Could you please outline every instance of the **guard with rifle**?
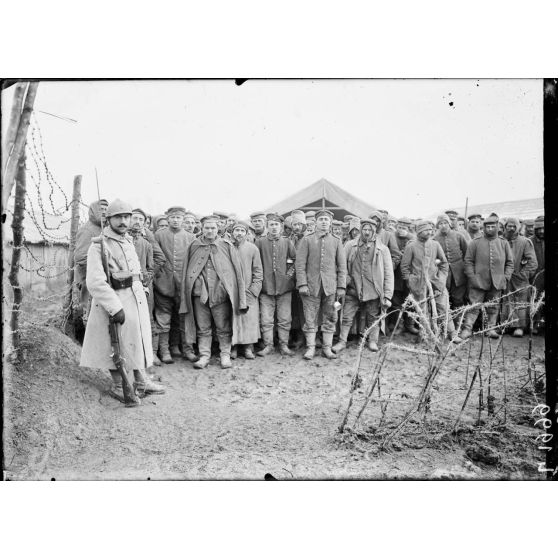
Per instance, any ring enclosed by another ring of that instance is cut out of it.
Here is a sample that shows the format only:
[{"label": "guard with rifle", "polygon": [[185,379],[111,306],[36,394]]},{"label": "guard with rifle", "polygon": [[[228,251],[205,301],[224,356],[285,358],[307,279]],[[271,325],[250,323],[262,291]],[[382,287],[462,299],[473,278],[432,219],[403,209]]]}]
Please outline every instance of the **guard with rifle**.
[{"label": "guard with rifle", "polygon": [[94,239],[88,251],[86,285],[92,296],[92,303],[81,355],[80,366],[92,368],[109,369],[113,383],[109,394],[129,406],[139,405],[141,395],[164,393],[164,388],[153,382],[146,376],[145,371],[153,362],[149,313],[148,304],[143,284],[140,264],[132,239],[127,233],[132,212],[132,205],[116,198],[107,208],[108,227],[103,228],[100,236]]}]

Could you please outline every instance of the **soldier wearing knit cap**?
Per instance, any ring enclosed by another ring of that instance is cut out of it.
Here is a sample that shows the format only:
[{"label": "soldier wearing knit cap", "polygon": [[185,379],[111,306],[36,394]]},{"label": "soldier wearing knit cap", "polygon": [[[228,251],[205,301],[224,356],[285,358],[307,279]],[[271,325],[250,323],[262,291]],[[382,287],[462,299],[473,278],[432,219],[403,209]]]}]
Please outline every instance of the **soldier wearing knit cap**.
[{"label": "soldier wearing knit cap", "polygon": [[[401,270],[403,279],[407,282],[411,295],[421,306],[424,317],[429,315],[430,305],[425,301],[433,295],[437,313],[437,324],[440,328],[445,322],[449,304],[446,283],[449,266],[443,250],[439,243],[431,238],[433,233],[433,226],[428,220],[421,220],[416,223],[417,241],[407,244],[401,262]],[[453,322],[449,320],[447,326],[447,336],[456,343],[461,341],[456,334]],[[424,339],[422,331],[419,331],[419,342]],[[424,329],[427,324],[421,322],[420,324]]]},{"label": "soldier wearing knit cap", "polygon": [[437,232],[434,238],[441,246],[448,261],[449,265],[449,270],[447,278],[446,287],[449,293],[451,307],[456,308],[464,305],[467,289],[467,279],[464,270],[464,259],[467,249],[467,243],[463,235],[451,229],[451,223],[447,214],[443,214],[437,217]]},{"label": "soldier wearing knit cap", "polygon": [[377,220],[365,219],[361,221],[360,237],[349,241],[345,247],[347,262],[347,289],[343,307],[343,315],[339,341],[332,349],[336,354],[342,351],[346,346],[348,335],[357,312],[360,311],[366,318],[368,327],[375,323],[369,334],[368,341],[368,348],[372,351],[378,351],[378,341],[380,329],[380,324],[376,323],[383,311],[391,306],[391,300],[393,292],[393,271],[391,257],[389,250],[376,236]]}]

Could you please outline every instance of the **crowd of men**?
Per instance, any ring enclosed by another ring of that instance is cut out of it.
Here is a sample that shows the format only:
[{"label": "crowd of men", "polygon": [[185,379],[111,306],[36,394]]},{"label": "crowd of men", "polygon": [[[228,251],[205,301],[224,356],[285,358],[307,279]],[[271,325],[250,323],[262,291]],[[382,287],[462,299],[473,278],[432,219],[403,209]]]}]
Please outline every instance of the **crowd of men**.
[{"label": "crowd of men", "polygon": [[[165,389],[154,381],[153,367],[184,358],[199,370],[209,365],[213,347],[218,349],[221,368],[232,368],[231,359],[265,357],[277,349],[287,358],[304,346],[303,359],[313,360],[318,345],[326,359],[334,359],[346,348],[349,336],[370,328],[367,349],[377,352],[380,333],[407,331],[415,336],[417,344],[425,342],[426,319],[444,329],[451,343],[459,343],[471,336],[484,302],[503,300],[486,306],[485,335],[499,337],[504,323],[515,337],[523,336],[530,323],[528,318],[529,284],[544,291],[544,216],[522,222],[515,218],[500,219],[497,215],[469,215],[466,220],[453,211],[445,212],[435,220],[394,218],[386,211],[375,211],[365,220],[348,214],[341,222],[327,209],[305,212],[296,209],[288,216],[254,211],[247,222],[220,211],[202,218],[180,206],[171,207],[164,215],[152,216],[118,199],[108,203],[104,199],[91,204],[89,220],[78,232],[75,253],[76,285],[86,324],[81,365],[109,369],[113,379],[112,395],[123,401],[121,376],[111,363],[107,326],[109,320],[121,324],[124,354],[143,393],[162,393]],[[448,318],[448,312],[468,305],[459,321]],[[533,334],[545,325],[542,311],[534,320]],[[106,252],[110,278],[102,264],[101,244]],[[414,310],[404,305],[410,294],[416,304]],[[120,280],[125,271],[130,277],[128,282]]]}]

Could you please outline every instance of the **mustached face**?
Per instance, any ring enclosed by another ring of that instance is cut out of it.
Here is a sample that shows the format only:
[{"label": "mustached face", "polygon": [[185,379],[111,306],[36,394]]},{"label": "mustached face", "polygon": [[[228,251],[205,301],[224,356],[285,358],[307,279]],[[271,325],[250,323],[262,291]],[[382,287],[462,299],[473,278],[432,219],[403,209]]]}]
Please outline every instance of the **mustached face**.
[{"label": "mustached face", "polygon": [[269,233],[273,236],[278,236],[281,232],[281,230],[282,226],[280,221],[269,220],[267,224],[268,229]]},{"label": "mustached face", "polygon": [[123,235],[127,232],[130,226],[131,214],[119,214],[110,217],[109,222],[111,229],[118,234]]},{"label": "mustached face", "polygon": [[242,240],[246,237],[247,233],[246,229],[243,227],[235,227],[232,232],[233,239],[238,242]]}]

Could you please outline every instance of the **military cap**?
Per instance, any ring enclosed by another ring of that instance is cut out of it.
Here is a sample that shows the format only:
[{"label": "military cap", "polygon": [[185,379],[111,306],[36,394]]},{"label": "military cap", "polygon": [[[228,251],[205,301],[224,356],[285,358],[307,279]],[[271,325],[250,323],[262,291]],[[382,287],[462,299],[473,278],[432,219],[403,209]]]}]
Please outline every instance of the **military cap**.
[{"label": "military cap", "polygon": [[251,219],[260,218],[264,218],[265,220],[265,212],[261,211],[256,211],[249,215]]},{"label": "military cap", "polygon": [[533,226],[535,222],[535,220],[533,219],[526,219],[522,222],[527,226]]},{"label": "military cap", "polygon": [[436,222],[436,226],[437,226],[442,222],[444,221],[450,224],[451,224],[449,217],[446,212],[443,214],[439,215]]},{"label": "military cap", "polygon": [[498,224],[499,222],[498,216],[495,214],[490,214],[484,221],[483,225],[492,224]]},{"label": "military cap", "polygon": [[109,203],[107,210],[106,217],[111,217],[116,215],[127,214],[132,214],[132,205],[118,198]]},{"label": "military cap", "polygon": [[185,213],[185,217],[192,216],[196,221],[198,218],[195,213],[189,210],[186,210]]},{"label": "military cap", "polygon": [[103,204],[107,206],[108,206],[109,203],[108,200],[104,199],[100,199],[98,200],[94,200],[90,205],[90,206],[94,204],[99,204],[99,205]]},{"label": "military cap", "polygon": [[418,220],[415,225],[416,227],[416,232],[418,233],[422,231],[431,227],[432,227],[432,223],[430,221],[422,219],[423,220]]},{"label": "military cap", "polygon": [[465,217],[461,215],[458,215],[457,218],[458,221],[463,221],[463,222],[465,221]]},{"label": "military cap", "polygon": [[246,222],[242,220],[238,220],[234,223],[233,227],[233,231],[236,228],[240,227],[244,228],[247,232],[250,230],[250,225]]},{"label": "military cap", "polygon": [[544,216],[538,216],[534,221],[534,228],[537,229],[544,228]]},{"label": "military cap", "polygon": [[186,213],[186,209],[184,207],[180,206],[172,206],[166,211],[166,215],[170,215],[174,213],[179,213],[184,214]]},{"label": "military cap", "polygon": [[410,226],[412,223],[411,219],[407,217],[402,217],[397,221],[399,225],[400,224],[408,226]]},{"label": "military cap", "polygon": [[213,215],[217,217],[221,220],[225,220],[229,218],[229,214],[224,212],[216,211],[217,212],[213,212]]},{"label": "military cap", "polygon": [[306,224],[306,218],[305,213],[299,210],[293,210],[291,214],[291,216],[293,224],[297,222],[299,223]]},{"label": "military cap", "polygon": [[132,210],[132,213],[139,213],[143,215],[145,220],[148,216],[146,212],[140,208],[136,208]]},{"label": "military cap", "polygon": [[396,218],[392,215],[388,215],[387,217],[387,221],[397,222],[397,218]]},{"label": "military cap", "polygon": [[333,220],[334,216],[334,214],[330,211],[326,209],[319,209],[315,214],[316,219],[321,216],[325,216],[324,215],[330,218],[330,220]]},{"label": "military cap", "polygon": [[210,215],[208,215],[201,218],[201,223],[204,224],[207,222],[216,222],[220,220],[220,217],[216,215],[212,214]]},{"label": "military cap", "polygon": [[332,223],[332,225],[338,226],[342,226],[343,224],[343,222],[338,220],[333,220]]},{"label": "military cap", "polygon": [[457,211],[453,210],[448,210],[444,212],[446,215],[454,217],[457,217],[458,214]]},{"label": "military cap", "polygon": [[494,212],[490,213],[489,217],[496,217],[496,219],[499,219],[498,215]]},{"label": "military cap", "polygon": [[472,214],[468,216],[468,218],[469,220],[476,219],[482,220],[482,215],[478,214]]},{"label": "military cap", "polygon": [[355,218],[356,218],[356,216],[348,214],[344,216],[343,220],[348,223],[351,220]]},{"label": "military cap", "polygon": [[375,219],[377,219],[381,225],[382,221],[383,223],[383,215],[381,211],[377,210],[378,211],[373,211],[369,217],[370,220]]},{"label": "military cap", "polygon": [[304,213],[306,214],[305,215],[306,219],[313,218],[317,217],[316,216],[316,212],[314,211],[308,211]]},{"label": "military cap", "polygon": [[284,218],[280,215],[276,213],[268,213],[266,216],[267,221],[273,221],[284,222]]}]

